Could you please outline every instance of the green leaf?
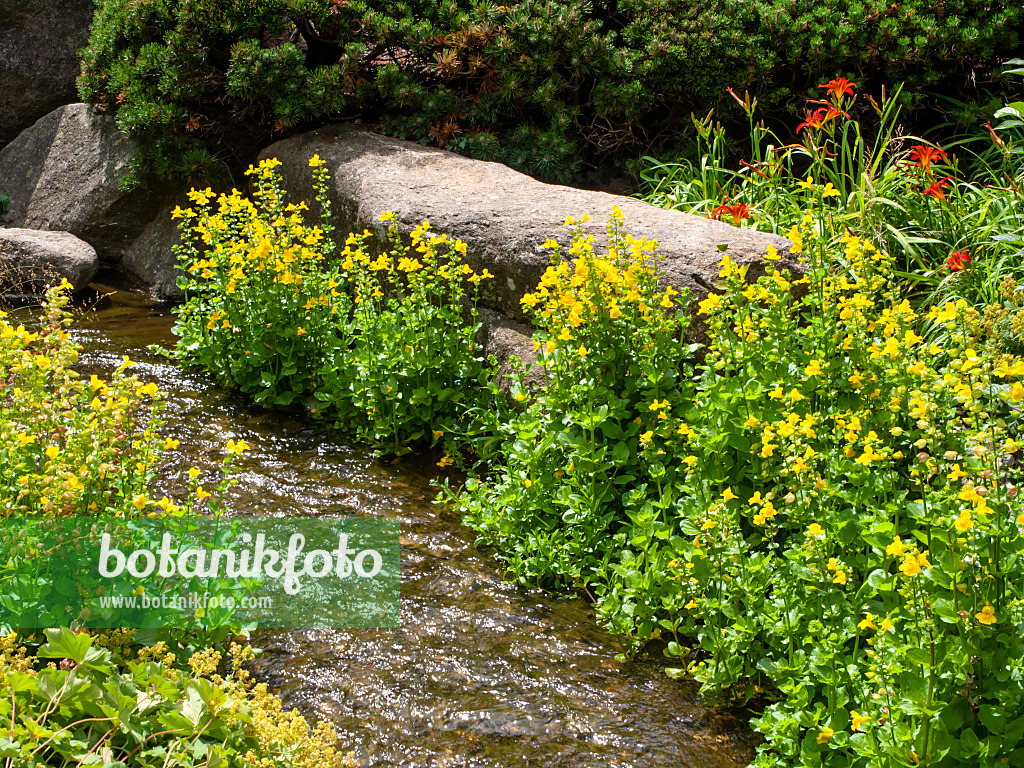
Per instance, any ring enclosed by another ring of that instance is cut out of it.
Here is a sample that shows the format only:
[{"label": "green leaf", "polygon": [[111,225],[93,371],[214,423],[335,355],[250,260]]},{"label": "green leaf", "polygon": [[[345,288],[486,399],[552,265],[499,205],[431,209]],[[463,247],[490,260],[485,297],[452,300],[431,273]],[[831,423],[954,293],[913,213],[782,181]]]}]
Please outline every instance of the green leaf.
[{"label": "green leaf", "polygon": [[76,634],[68,628],[44,630],[49,643],[40,647],[37,655],[42,658],[64,658],[69,659],[80,665],[84,663],[92,643],[92,638],[86,634]]},{"label": "green leaf", "polygon": [[973,729],[968,727],[961,732],[960,741],[961,752],[964,757],[969,757],[977,754],[980,746],[980,742]]}]

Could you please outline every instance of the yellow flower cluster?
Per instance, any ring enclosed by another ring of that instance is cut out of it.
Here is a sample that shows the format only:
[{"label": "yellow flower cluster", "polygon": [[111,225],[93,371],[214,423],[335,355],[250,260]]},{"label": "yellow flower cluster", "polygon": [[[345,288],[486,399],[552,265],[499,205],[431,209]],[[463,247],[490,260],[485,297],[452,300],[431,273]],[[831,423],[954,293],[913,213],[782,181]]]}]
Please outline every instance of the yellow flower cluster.
[{"label": "yellow flower cluster", "polygon": [[157,437],[153,424],[143,425],[160,407],[160,392],[154,383],[144,384],[124,373],[133,363],[125,359],[109,383],[93,374],[87,382],[73,369],[79,350],[63,327],[67,285],[47,293],[47,316],[37,332],[12,323],[0,312],[0,515],[41,513],[49,515],[90,514],[118,507],[125,510],[142,489],[142,481],[167,443]]},{"label": "yellow flower cluster", "polygon": [[[654,262],[656,242],[626,234],[601,257],[595,253],[593,236],[584,234],[578,227],[563,259],[562,247],[550,238],[544,245],[553,252],[554,264],[545,271],[535,292],[525,294],[520,301],[526,309],[552,335],[543,352],[550,354],[559,346],[579,339],[596,327],[607,326],[615,320],[625,327],[639,320],[649,321],[655,312],[675,308],[678,291],[670,287],[660,290]],[[623,215],[616,205],[612,215],[612,224],[621,224]],[[580,220],[567,219],[567,223],[579,225],[590,218],[585,216]],[[582,357],[588,353],[583,345],[577,352]]]}]

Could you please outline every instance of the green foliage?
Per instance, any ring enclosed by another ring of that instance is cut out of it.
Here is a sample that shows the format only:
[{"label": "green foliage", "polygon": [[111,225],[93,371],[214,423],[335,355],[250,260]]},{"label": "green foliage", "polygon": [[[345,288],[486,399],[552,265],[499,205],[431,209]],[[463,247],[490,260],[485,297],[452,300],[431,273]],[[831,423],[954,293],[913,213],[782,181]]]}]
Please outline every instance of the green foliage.
[{"label": "green foliage", "polygon": [[[338,416],[337,425],[349,429],[368,442],[386,447],[396,455],[409,451],[409,445],[425,440],[451,442],[470,439],[478,421],[487,423],[482,411],[493,405],[491,381],[494,363],[483,359],[476,339],[480,330],[476,305],[478,283],[493,276],[485,269],[478,275],[462,262],[466,245],[432,233],[426,221],[411,232],[411,246],[403,244],[396,224],[390,225],[388,250],[373,258],[368,247],[367,234],[350,236],[340,256],[347,284],[354,290],[354,304],[350,324],[340,326],[322,367],[323,388],[314,397]],[[393,215],[385,211],[380,220],[393,221]]]},{"label": "green foliage", "polygon": [[275,159],[250,169],[255,188],[252,201],[236,191],[216,198],[210,190],[188,193],[196,208],[176,209],[171,216],[180,218],[181,244],[175,248],[186,277],[179,282],[189,295],[174,330],[180,338],[178,348],[183,358],[218,375],[261,403],[287,405],[316,387],[325,350],[332,345],[338,318],[348,318],[351,298],[337,290],[344,280],[336,263],[327,264],[325,257],[336,249],[331,240],[325,170],[316,166],[317,195],[322,202],[320,226],[306,226],[302,214],[305,204],[287,206],[273,167],[279,164]]},{"label": "green foliage", "polygon": [[0,192],[0,215],[6,213],[10,208],[10,199],[8,194]]},{"label": "green foliage", "polygon": [[662,452],[651,447],[654,430],[660,431],[670,413],[687,410],[693,397],[692,373],[679,362],[689,351],[679,339],[688,319],[672,298],[677,292],[659,287],[653,243],[622,233],[620,212],[609,221],[609,252],[599,256],[579,225],[566,255],[574,262],[562,260],[561,250],[552,240],[553,262],[536,291],[522,300],[538,330],[534,338],[546,383],[534,396],[524,385],[522,372],[512,390],[515,401],[528,403],[520,414],[500,427],[500,465],[490,483],[468,482],[469,492],[456,500],[470,523],[487,542],[498,544],[513,573],[524,583],[586,586],[607,570],[609,554],[628,544],[628,521],[673,506],[673,486],[680,467]]},{"label": "green foliage", "polygon": [[[825,212],[817,230],[837,241],[848,230],[879,243],[896,259],[897,277],[911,281],[915,291],[934,301],[946,297],[962,297],[978,307],[999,303],[1003,278],[1023,279],[1021,231],[1024,227],[1023,123],[1014,102],[995,113],[1002,122],[979,133],[952,141],[945,149],[918,137],[898,136],[901,88],[879,103],[869,98],[873,121],[853,118],[862,108],[850,82],[840,78],[821,87],[829,90],[824,99],[811,102],[797,131],[803,143],[790,145],[755,119],[758,103],[748,95],[740,104],[749,118],[750,158],[733,171],[726,163],[726,129],[709,116],[695,121],[701,163],[659,163],[649,158],[644,175],[648,202],[786,235],[801,223],[810,204]],[[966,159],[962,164],[952,148],[962,146]]]},{"label": "green foliage", "polygon": [[[321,723],[311,732],[298,713],[284,713],[279,699],[251,681],[241,665],[253,656],[251,649],[232,646],[229,675],[219,650],[238,628],[228,612],[196,617],[189,630],[119,630],[93,635],[64,628],[45,630],[46,642],[37,647],[32,638],[0,633],[0,715],[5,725],[0,741],[0,760],[8,766],[165,766],[258,765],[262,768],[346,766],[352,762],[336,755],[333,731]],[[199,470],[190,471],[190,501],[180,506],[166,497],[154,501],[150,491],[159,454],[177,447],[177,440],[158,437],[161,394],[154,383],[143,384],[125,371],[134,364],[126,358],[107,382],[94,375],[86,382],[74,369],[79,349],[65,329],[72,320],[67,310],[69,284],[48,290],[38,331],[12,324],[5,312],[0,319],[0,517],[42,520],[73,515],[133,517],[148,514],[162,517],[169,530],[185,529],[204,501],[213,513],[223,512],[220,494],[230,483],[231,461],[249,447],[242,441],[230,441],[215,495],[202,489]],[[100,579],[64,583],[48,574],[61,571],[28,525],[14,537],[9,524],[0,547],[0,595],[6,617],[17,623],[12,608],[59,594],[100,594]],[[90,617],[62,614],[44,622],[88,624]],[[216,597],[230,587],[206,583],[198,590]],[[139,618],[139,627],[155,619],[155,608]],[[73,549],[78,536],[60,543]]]},{"label": "green foliage", "polygon": [[[138,622],[137,626],[166,626],[166,616],[157,610],[88,609],[81,615],[67,615],[66,605],[79,605],[83,596],[127,597],[132,587],[123,583],[112,592],[107,581],[91,570],[76,568],[88,554],[82,546],[87,534],[68,538],[57,534],[70,529],[58,520],[50,532],[31,523],[41,518],[162,516],[169,531],[184,532],[200,509],[222,514],[222,492],[235,482],[231,476],[234,459],[248,447],[244,442],[229,441],[226,460],[221,464],[213,495],[203,489],[196,469],[189,483],[190,499],[181,505],[165,497],[155,500],[150,493],[160,455],[177,447],[176,439],[158,437],[163,397],[155,383],[144,384],[126,372],[134,364],[126,358],[108,382],[93,375],[86,382],[74,368],[80,350],[65,329],[73,320],[67,308],[69,286],[65,284],[47,291],[39,331],[11,324],[3,313],[0,319],[0,518],[15,518],[22,523],[5,520],[5,539],[0,545],[0,582],[3,586],[5,623],[11,626],[54,626],[74,619],[82,626],[103,626],[116,613],[122,623]],[[193,618],[165,610],[192,629],[190,643],[211,642],[228,636],[227,628],[240,629],[226,608]],[[224,595],[230,585],[194,581],[195,592]],[[63,602],[54,595],[67,595]]]},{"label": "green foliage", "polygon": [[359,118],[392,135],[456,150],[476,158],[499,160],[542,179],[566,182],[582,164],[629,159],[680,140],[679,115],[720,104],[727,84],[755,87],[763,102],[777,103],[791,93],[800,94],[834,71],[854,72],[880,83],[911,82],[915,88],[943,83],[960,92],[976,72],[1017,50],[1024,11],[1006,0],[980,6],[972,0],[891,4],[886,0],[861,0],[839,6],[781,0],[723,0],[697,4],[668,0],[623,0],[617,3],[452,0],[446,3],[314,0],[102,0],[98,6],[79,81],[80,97],[115,112],[120,128],[143,143],[135,170],[161,178],[195,180],[238,163],[222,146],[264,145],[269,137],[329,120]]},{"label": "green foliage", "polygon": [[73,367],[79,355],[65,328],[72,320],[66,310],[69,286],[48,290],[42,326],[37,332],[9,323],[6,313],[0,313],[0,516],[48,515],[55,516],[104,514],[131,515],[138,511],[132,500],[144,499],[141,509],[151,504],[145,494],[153,478],[153,467],[160,453],[172,446],[156,436],[161,397],[155,384],[144,384],[124,372],[132,363],[126,358],[109,383],[93,376],[90,381],[83,381]]},{"label": "green foliage", "polygon": [[285,204],[273,159],[249,169],[255,180],[254,202],[234,191],[215,200],[211,191],[189,193],[196,207],[173,212],[183,219],[179,259],[186,276],[181,283],[188,295],[175,328],[180,358],[211,371],[263,404],[285,405],[304,401],[314,414],[331,418],[336,426],[395,453],[405,453],[414,442],[459,436],[465,440],[478,431],[478,414],[492,404],[491,363],[483,359],[477,341],[476,289],[480,281],[493,277],[485,270],[479,275],[462,263],[466,244],[431,233],[426,221],[412,232],[410,245],[402,243],[397,226],[390,227],[386,251],[372,252],[369,232],[349,236],[340,254],[327,236],[330,232],[326,172],[318,156],[311,160],[321,217],[320,226],[308,226],[301,217],[305,204]]},{"label": "green foliage", "polygon": [[106,633],[95,638],[65,628],[46,630],[46,642],[34,650],[18,643],[13,635],[0,638],[0,713],[6,726],[0,741],[0,756],[7,764],[34,768],[90,765],[133,766],[140,768],[259,765],[263,768],[310,768],[351,766],[352,761],[335,753],[333,729],[319,725],[311,734],[304,720],[295,713],[284,713],[278,700],[262,686],[253,686],[241,664],[252,657],[251,649],[231,648],[232,675],[220,676],[221,653],[208,650],[191,655],[187,666],[175,667],[176,658],[161,645],[142,649],[132,658],[130,633]]},{"label": "green foliage", "polygon": [[[710,336],[699,378],[690,377],[682,348],[632,344],[634,375],[602,380],[601,398],[585,400],[588,378],[571,365],[551,365],[536,404],[504,434],[507,466],[468,482],[461,496],[449,495],[486,542],[496,545],[516,577],[533,582],[581,581],[597,597],[599,617],[638,646],[660,637],[674,675],[693,674],[708,692],[762,700],[764,712],[753,724],[767,739],[754,765],[886,766],[1018,763],[1024,704],[1016,681],[1024,656],[1017,628],[1021,622],[1024,519],[1016,491],[1024,477],[1019,462],[1024,360],[1005,353],[997,328],[1024,323],[1024,292],[1004,292],[1005,313],[997,323],[959,299],[918,314],[899,294],[891,260],[859,238],[817,235],[827,215],[820,200],[808,203],[808,219],[793,235],[795,250],[808,253],[802,278],[775,269],[752,285],[727,257],[722,264],[720,292],[700,302]],[[538,344],[573,311],[551,287],[570,277],[554,270],[541,286]],[[603,338],[606,310],[585,312],[573,338]],[[586,477],[573,479],[576,462],[598,457],[598,497]],[[637,291],[651,308],[659,295],[650,288]],[[578,386],[579,397],[555,399]],[[593,258],[582,252],[576,271]]]}]

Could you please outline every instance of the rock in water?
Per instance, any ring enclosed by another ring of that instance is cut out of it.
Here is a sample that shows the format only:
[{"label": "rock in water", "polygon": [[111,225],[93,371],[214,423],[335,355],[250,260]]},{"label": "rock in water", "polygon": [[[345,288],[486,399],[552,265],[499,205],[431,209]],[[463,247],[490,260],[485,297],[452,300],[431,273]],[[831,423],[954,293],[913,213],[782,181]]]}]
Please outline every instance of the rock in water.
[{"label": "rock in water", "polygon": [[77,100],[75,81],[79,73],[78,50],[86,45],[94,7],[93,0],[3,0],[0,4],[0,148],[53,109]]},{"label": "rock in water", "polygon": [[47,287],[58,283],[65,277],[72,285],[75,292],[85,288],[96,274],[99,264],[96,252],[89,244],[67,232],[57,231],[45,231],[17,228],[0,228],[0,290],[22,294],[39,294]]},{"label": "rock in water", "polygon": [[176,282],[181,272],[177,266],[177,258],[171,249],[180,242],[180,236],[177,226],[177,221],[171,218],[171,207],[165,207],[159,215],[144,228],[141,234],[130,246],[124,256],[122,266],[125,271],[146,284],[157,299],[168,301],[180,301],[185,297],[184,291],[177,286]]},{"label": "rock in water", "polygon": [[23,132],[0,152],[0,188],[10,196],[10,210],[2,220],[8,226],[69,232],[93,245],[102,263],[116,263],[165,201],[142,190],[126,191],[120,186],[136,147],[117,128],[112,118],[94,113],[86,104],[71,104],[52,111]]}]

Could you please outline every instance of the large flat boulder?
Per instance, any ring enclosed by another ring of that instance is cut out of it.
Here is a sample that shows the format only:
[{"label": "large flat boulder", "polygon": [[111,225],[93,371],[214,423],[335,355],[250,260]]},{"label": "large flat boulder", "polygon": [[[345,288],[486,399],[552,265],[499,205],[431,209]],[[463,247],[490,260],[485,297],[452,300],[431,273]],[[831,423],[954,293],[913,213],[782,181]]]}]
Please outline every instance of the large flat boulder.
[{"label": "large flat boulder", "polygon": [[93,246],[102,262],[114,264],[166,201],[143,190],[126,191],[120,186],[136,147],[118,129],[111,117],[94,113],[86,104],[71,104],[53,110],[24,131],[0,152],[0,188],[10,196],[10,210],[2,219],[7,226],[70,232]]},{"label": "large flat boulder", "polygon": [[592,219],[586,229],[599,241],[605,241],[605,222],[616,205],[623,211],[626,232],[658,241],[658,265],[665,283],[679,290],[688,289],[699,299],[708,293],[705,286],[717,280],[722,245],[737,264],[749,264],[748,280],[764,274],[763,256],[771,244],[783,255],[782,265],[800,271],[802,266],[790,254],[786,239],[675,211],[660,209],[633,198],[542,183],[500,164],[481,161],[344,126],[333,126],[274,143],[261,154],[261,158],[279,158],[285,185],[293,199],[312,200],[312,175],[307,161],[316,153],[325,161],[332,177],[331,195],[336,225],[341,233],[368,229],[382,236],[385,227],[376,220],[383,210],[393,211],[402,230],[406,233],[426,218],[435,230],[467,242],[467,261],[477,270],[487,267],[497,278],[483,283],[482,304],[523,320],[519,299],[534,289],[551,259],[542,244],[550,237],[564,244],[570,242],[564,219],[588,214]]},{"label": "large flat boulder", "polygon": [[39,294],[47,287],[60,283],[62,279],[67,279],[75,291],[85,288],[96,274],[99,264],[96,252],[89,244],[67,232],[34,230],[18,228],[0,228],[0,286],[5,291],[23,294]]},{"label": "large flat boulder", "polygon": [[75,80],[79,73],[78,50],[86,45],[94,8],[94,0],[4,0],[0,5],[0,148],[12,141],[20,132],[57,107],[77,100]]}]

